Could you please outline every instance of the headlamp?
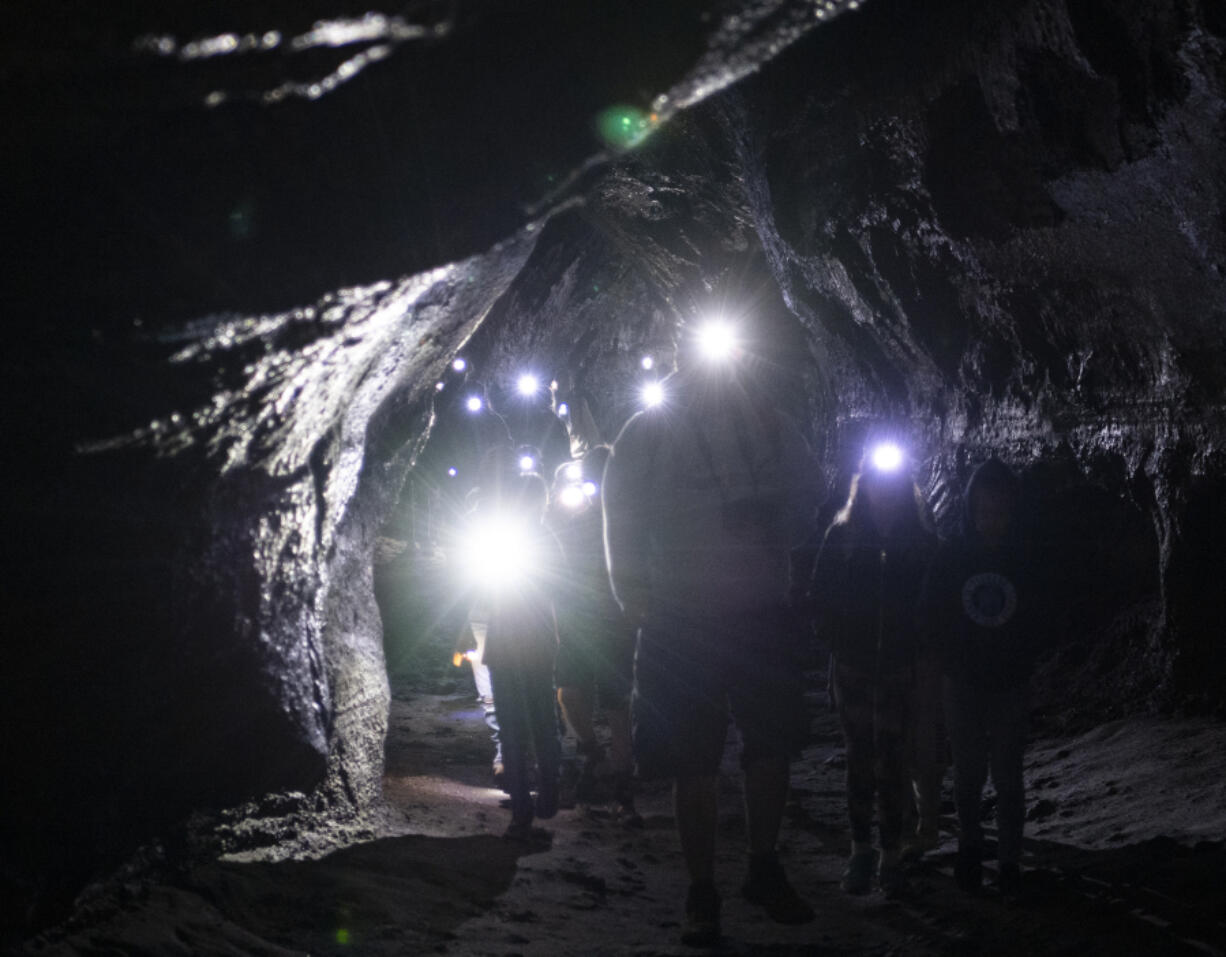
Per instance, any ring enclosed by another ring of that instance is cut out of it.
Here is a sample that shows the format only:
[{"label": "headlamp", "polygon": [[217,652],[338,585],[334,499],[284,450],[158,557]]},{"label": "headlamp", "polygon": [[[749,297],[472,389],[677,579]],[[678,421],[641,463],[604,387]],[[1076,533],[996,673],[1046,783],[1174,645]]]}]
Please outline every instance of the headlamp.
[{"label": "headlamp", "polygon": [[640,363],[642,370],[649,371],[654,368],[654,359],[652,356],[648,355],[642,358]]},{"label": "headlamp", "polygon": [[454,478],[458,476],[458,471],[456,467],[453,466],[448,468],[447,472],[448,476]]},{"label": "headlamp", "polygon": [[535,471],[537,466],[536,459],[530,455],[522,455],[518,461],[519,468],[522,473],[530,473]]},{"label": "headlamp", "polygon": [[435,387],[436,391],[442,391],[445,387],[445,383],[442,381],[437,381]]},{"label": "headlamp", "polygon": [[559,494],[559,500],[563,507],[570,509],[577,509],[581,507],[586,503],[586,499],[583,489],[578,485],[568,485],[563,488]]},{"label": "headlamp", "polygon": [[526,521],[520,518],[506,515],[492,515],[474,523],[460,551],[460,568],[472,584],[491,589],[500,590],[522,583],[534,570],[536,557]]},{"label": "headlamp", "polygon": [[896,473],[902,468],[905,457],[903,450],[899,445],[893,442],[882,442],[874,446],[869,455],[869,462],[874,469],[880,472],[888,474]]},{"label": "headlamp", "polygon": [[593,481],[589,480],[582,483],[581,489],[584,495],[590,498],[595,496],[598,491],[598,485]]},{"label": "headlamp", "polygon": [[534,375],[528,374],[520,376],[517,382],[517,389],[520,395],[527,397],[536,395],[540,387],[539,381]]},{"label": "headlamp", "polygon": [[568,480],[578,482],[582,477],[582,466],[580,462],[574,461],[565,464],[563,468],[563,476]]},{"label": "headlamp", "polygon": [[713,362],[723,362],[733,357],[738,346],[734,328],[724,320],[712,320],[699,327],[696,333],[699,350],[704,358]]},{"label": "headlamp", "polygon": [[644,405],[648,408],[652,408],[661,404],[664,400],[664,389],[662,383],[653,381],[646,384],[642,390],[642,398]]},{"label": "headlamp", "polygon": [[483,400],[478,396],[475,395],[468,397],[465,404],[468,411],[474,413],[481,411],[483,407]]},{"label": "headlamp", "polygon": [[564,417],[568,416],[569,412],[569,408],[567,404],[563,402],[558,404],[557,413],[560,417]]},{"label": "headlamp", "polygon": [[464,372],[467,368],[467,361],[462,357],[457,357],[452,364],[452,369],[457,372]]}]

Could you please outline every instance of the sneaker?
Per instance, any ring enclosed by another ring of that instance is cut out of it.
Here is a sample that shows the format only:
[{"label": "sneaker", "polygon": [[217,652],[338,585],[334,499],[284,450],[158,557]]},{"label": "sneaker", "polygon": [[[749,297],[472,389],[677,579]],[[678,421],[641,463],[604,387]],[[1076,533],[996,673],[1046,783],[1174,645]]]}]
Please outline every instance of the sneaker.
[{"label": "sneaker", "polygon": [[850,857],[841,882],[842,889],[849,894],[859,896],[867,894],[871,891],[874,874],[877,868],[878,852],[871,848],[866,850],[855,852]]},{"label": "sneaker", "polygon": [[721,937],[720,924],[720,898],[712,883],[695,883],[690,886],[686,900],[685,918],[681,938],[681,943],[693,946],[711,946],[717,943]]},{"label": "sneaker", "polygon": [[1016,864],[1001,864],[998,871],[997,885],[1000,895],[1006,899],[1015,901],[1020,899],[1022,895],[1022,883],[1020,867]]},{"label": "sneaker", "polygon": [[780,924],[804,924],[814,919],[815,913],[812,907],[798,895],[790,883],[776,855],[772,853],[768,855],[751,855],[748,875],[742,887],[742,896],[751,903],[763,906],[771,919]]},{"label": "sneaker", "polygon": [[976,895],[980,893],[982,888],[982,850],[976,846],[968,848],[959,848],[954,871],[956,881],[960,889],[967,894]]}]

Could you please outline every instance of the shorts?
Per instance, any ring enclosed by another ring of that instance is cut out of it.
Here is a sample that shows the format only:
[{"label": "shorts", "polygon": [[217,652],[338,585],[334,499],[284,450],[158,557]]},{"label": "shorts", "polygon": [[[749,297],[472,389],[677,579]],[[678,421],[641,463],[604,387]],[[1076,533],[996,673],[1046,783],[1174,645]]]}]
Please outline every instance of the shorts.
[{"label": "shorts", "polygon": [[598,696],[605,707],[621,705],[629,698],[633,683],[633,666],[635,650],[635,636],[622,621],[593,617],[583,621],[578,629],[560,629],[560,640],[555,666],[555,682],[558,687],[578,687]]},{"label": "shorts", "polygon": [[722,760],[730,714],[740,734],[742,769],[764,758],[795,758],[809,738],[809,723],[803,697],[803,672],[800,666],[800,644],[790,615],[784,610],[773,611],[704,623],[656,617],[640,629],[636,656],[633,707],[634,748],[638,774],[643,779],[717,774]]}]

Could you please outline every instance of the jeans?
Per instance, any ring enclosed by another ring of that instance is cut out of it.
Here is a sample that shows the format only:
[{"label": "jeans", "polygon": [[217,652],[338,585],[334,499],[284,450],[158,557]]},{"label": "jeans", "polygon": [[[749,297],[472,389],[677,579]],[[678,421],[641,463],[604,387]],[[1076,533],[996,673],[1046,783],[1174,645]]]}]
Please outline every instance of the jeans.
[{"label": "jeans", "polygon": [[998,835],[998,860],[1001,865],[1016,865],[1020,862],[1025,811],[1023,760],[1028,727],[1029,695],[1025,685],[998,691],[986,691],[954,682],[947,678],[944,686],[947,722],[954,762],[954,789],[960,832],[960,848],[970,851],[982,848],[981,801],[989,769],[997,795],[996,820]]}]

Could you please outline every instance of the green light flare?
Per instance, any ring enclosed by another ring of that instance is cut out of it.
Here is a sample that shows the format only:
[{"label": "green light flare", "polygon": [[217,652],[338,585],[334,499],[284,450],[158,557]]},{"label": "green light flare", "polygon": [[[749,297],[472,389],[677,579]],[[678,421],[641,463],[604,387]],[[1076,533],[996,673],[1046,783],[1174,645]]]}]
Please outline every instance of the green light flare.
[{"label": "green light flare", "polygon": [[616,105],[605,109],[596,116],[596,127],[599,135],[607,146],[621,150],[629,149],[639,144],[652,132],[659,122],[658,114],[651,114],[632,106]]}]

